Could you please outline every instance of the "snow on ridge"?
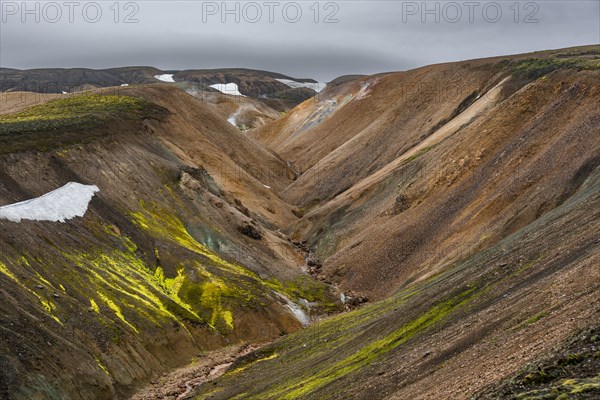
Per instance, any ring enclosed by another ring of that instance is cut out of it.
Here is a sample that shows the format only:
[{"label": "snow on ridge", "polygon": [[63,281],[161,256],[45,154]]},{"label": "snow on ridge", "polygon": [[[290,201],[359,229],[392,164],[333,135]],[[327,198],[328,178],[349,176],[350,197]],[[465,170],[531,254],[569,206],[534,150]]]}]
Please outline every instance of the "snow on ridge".
[{"label": "snow on ridge", "polygon": [[293,80],[285,79],[275,79],[278,81],[292,88],[308,88],[313,90],[318,93],[319,92],[323,90],[324,90],[327,85],[326,83],[320,82],[298,82]]},{"label": "snow on ridge", "polygon": [[174,83],[175,83],[173,76],[175,74],[163,74],[159,75],[155,75],[154,78],[163,82]]},{"label": "snow on ridge", "polygon": [[228,95],[241,96],[245,97],[239,90],[238,85],[235,83],[227,83],[225,84],[217,83],[209,86],[223,93]]},{"label": "snow on ridge", "polygon": [[21,220],[49,221],[54,222],[64,222],[75,217],[81,217],[87,212],[88,206],[94,195],[100,189],[95,185],[85,185],[74,182],[70,182],[65,185],[57,189],[36,198],[0,207],[0,219],[6,219],[15,222],[21,222]]}]

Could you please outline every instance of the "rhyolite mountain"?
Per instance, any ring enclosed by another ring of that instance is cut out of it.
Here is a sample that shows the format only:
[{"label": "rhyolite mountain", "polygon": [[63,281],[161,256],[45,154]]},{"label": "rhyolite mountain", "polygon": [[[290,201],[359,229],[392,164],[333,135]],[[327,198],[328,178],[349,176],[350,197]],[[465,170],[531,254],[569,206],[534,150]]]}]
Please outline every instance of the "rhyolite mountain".
[{"label": "rhyolite mountain", "polygon": [[[280,115],[263,107],[253,130],[230,121],[241,106],[224,94],[190,95],[190,86],[150,82],[130,87],[98,89],[75,95],[4,93],[0,128],[0,206],[35,198],[73,181],[99,187],[85,215],[65,222],[0,220],[0,396],[17,399],[44,398],[99,399],[126,398],[152,379],[202,357],[205,352],[237,343],[272,342],[234,361],[222,376],[166,396],[205,399],[400,399],[537,398],[596,398],[600,393],[598,342],[600,300],[600,46],[591,46],[428,66],[409,71],[337,78],[322,92]],[[196,71],[181,75],[187,85],[211,83]],[[237,82],[241,92],[259,90],[260,84]],[[248,108],[260,97],[248,95]]]}]

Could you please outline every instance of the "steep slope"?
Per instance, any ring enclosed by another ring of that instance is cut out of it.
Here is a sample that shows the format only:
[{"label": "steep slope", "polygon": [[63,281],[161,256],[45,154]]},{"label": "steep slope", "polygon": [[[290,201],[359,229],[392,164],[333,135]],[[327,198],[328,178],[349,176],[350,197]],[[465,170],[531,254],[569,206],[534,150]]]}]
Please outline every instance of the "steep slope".
[{"label": "steep slope", "polygon": [[0,117],[0,205],[7,205],[46,194],[72,181],[98,188],[83,216],[62,222],[0,219],[0,333],[0,392],[3,398],[121,398],[152,377],[189,362],[204,351],[235,343],[265,341],[300,328],[307,315],[336,310],[339,296],[301,272],[305,254],[270,228],[295,218],[273,190],[267,191],[262,182],[270,178],[274,188],[286,181],[286,164],[256,145],[200,102],[175,87],[154,85],[120,90],[117,96],[112,89],[52,100]]},{"label": "steep slope", "polygon": [[[2,209],[0,222],[1,340],[0,394],[23,398],[49,397],[96,398],[128,397],[139,385],[208,351],[232,344],[280,339],[235,361],[220,379],[211,380],[230,363],[200,363],[202,385],[194,390],[193,379],[173,385],[200,398],[312,399],[461,398],[493,396],[508,390],[525,395],[547,390],[596,390],[595,369],[566,369],[542,382],[536,377],[522,381],[518,391],[504,383],[531,362],[547,363],[548,355],[581,329],[591,328],[600,316],[600,141],[600,47],[592,46],[424,67],[417,70],[363,77],[343,77],[284,115],[244,134],[230,122],[234,99],[204,87],[217,78],[226,84],[243,71],[195,71],[170,83],[113,88],[55,99],[20,100],[4,95],[10,107],[0,115],[0,207],[41,196],[70,182],[82,183],[93,197],[84,216],[61,222],[22,219],[40,200]],[[369,304],[292,333],[321,315],[340,310],[340,299],[350,311],[368,299]],[[254,98],[238,103],[259,108]],[[262,83],[244,88],[262,93]],[[78,215],[83,199],[67,215]],[[274,107],[259,111],[275,118]]]},{"label": "steep slope", "polygon": [[[394,118],[381,127],[379,117],[370,112],[359,115],[374,122],[363,129],[357,121],[354,130],[343,124],[348,118],[359,119],[352,103],[385,97],[385,93],[403,90],[407,83],[398,76],[416,76],[414,71],[370,79],[388,79],[388,83],[361,100],[354,95],[345,105],[311,129],[294,131],[290,143],[303,143],[301,137],[318,132],[326,137],[316,142],[338,147],[319,159],[321,151],[306,145],[302,151],[319,161],[283,191],[283,198],[299,205],[296,213],[305,216],[286,231],[299,240],[305,239],[324,263],[321,278],[339,283],[342,288],[378,300],[407,280],[415,279],[425,271],[433,274],[444,263],[489,246],[562,203],[600,162],[597,132],[599,93],[597,83],[598,47],[591,56],[589,48],[547,53],[505,59],[480,60],[425,68],[438,81],[439,91],[424,90],[423,95],[429,102],[418,108],[396,109],[399,100],[389,99]],[[486,90],[472,92],[470,81],[491,76],[491,83],[481,83]],[[431,119],[431,112],[439,103],[450,114]],[[305,102],[288,115],[286,123],[305,113]],[[339,120],[345,137],[324,129]],[[465,76],[459,81],[437,79],[459,71]],[[356,88],[356,82],[349,82],[339,93]],[[414,122],[398,125],[392,121],[405,119]],[[571,54],[567,60],[555,54]],[[270,127],[256,131],[258,137]],[[418,82],[429,82],[429,78],[420,77]],[[451,95],[464,91],[465,97]],[[274,149],[286,149],[275,144]]]},{"label": "steep slope", "polygon": [[[254,131],[250,134],[265,145],[273,149],[284,159],[293,163],[303,174],[286,192],[285,199],[302,207],[330,199],[412,149],[435,133],[495,87],[501,91],[491,99],[480,100],[480,108],[489,108],[495,102],[500,102],[537,76],[556,69],[572,67],[596,68],[600,50],[596,46],[556,51],[429,66],[410,71],[361,78],[330,87],[316,97],[302,104],[276,123]],[[486,111],[480,109],[460,124],[467,124]],[[515,78],[497,87],[500,82],[513,73]]]},{"label": "steep slope", "polygon": [[[495,398],[510,389],[508,396],[573,396],[577,398],[596,398],[600,392],[592,353],[553,361],[539,361],[537,371],[519,372],[529,363],[545,359],[578,330],[593,328],[600,317],[599,277],[600,183],[600,70],[600,51],[595,46],[429,67],[420,70],[348,81],[325,92],[323,101],[305,102],[279,121],[251,133],[305,173],[282,193],[284,198],[300,207],[296,212],[305,216],[286,230],[297,240],[305,240],[325,265],[313,272],[323,280],[336,282],[344,292],[379,301],[310,327],[238,360],[223,377],[199,387],[196,398],[285,399],[364,399]],[[375,108],[375,100],[390,92],[401,93],[410,83],[437,81],[436,93],[420,92],[428,100],[413,107],[395,95]],[[371,99],[374,104],[363,114],[352,103]],[[365,82],[384,79],[386,86],[369,92]],[[443,110],[434,118],[436,96],[440,96]],[[498,384],[512,376],[521,377],[517,384]],[[461,81],[446,79],[454,71],[461,71]]]},{"label": "steep slope", "polygon": [[202,101],[209,107],[232,125],[244,132],[271,123],[281,116],[282,113],[270,107],[260,100],[245,96],[233,96],[222,93],[216,93],[211,91],[201,90],[194,87],[188,87],[184,89],[190,94]]},{"label": "steep slope", "polygon": [[[493,383],[520,370],[522,366],[550,352],[573,333],[600,319],[600,257],[598,232],[600,228],[600,168],[596,167],[562,204],[486,249],[444,264],[436,274],[416,282],[405,281],[396,294],[385,300],[328,320],[280,340],[235,362],[223,377],[199,388],[196,398],[285,399],[428,399],[432,398],[457,399],[469,398]],[[566,375],[578,393],[595,398],[599,392],[595,369],[585,375]],[[539,382],[534,377],[525,383],[533,389]]]},{"label": "steep slope", "polygon": [[[546,356],[528,365],[520,371],[506,379],[499,384],[495,384],[477,395],[478,399],[529,397],[541,396],[554,397],[595,398],[600,394],[600,377],[597,373],[600,369],[600,356],[597,350],[600,344],[599,326],[595,325],[580,331],[570,337],[554,349]],[[534,323],[545,316],[541,313],[537,318],[533,318],[529,323]]]},{"label": "steep slope", "polygon": [[[363,180],[328,203],[309,213],[297,226],[308,237],[317,237],[314,244],[322,258],[332,255],[325,264],[325,273],[337,277],[349,287],[365,291],[368,295],[382,297],[388,289],[426,270],[433,274],[440,262],[489,246],[561,204],[600,163],[600,149],[597,136],[599,90],[597,86],[598,72],[583,72],[577,73],[557,73],[548,79],[531,84],[491,110],[489,114],[438,144],[401,157],[372,176]],[[372,265],[369,269],[361,268],[363,262]]]}]

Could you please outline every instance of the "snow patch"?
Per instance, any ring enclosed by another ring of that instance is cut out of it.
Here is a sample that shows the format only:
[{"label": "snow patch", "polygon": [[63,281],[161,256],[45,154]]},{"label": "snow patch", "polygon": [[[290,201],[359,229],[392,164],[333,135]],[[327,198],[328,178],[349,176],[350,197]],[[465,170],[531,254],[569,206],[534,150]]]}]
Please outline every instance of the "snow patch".
[{"label": "snow patch", "polygon": [[85,185],[74,182],[70,182],[65,185],[55,190],[36,198],[0,207],[0,219],[6,219],[16,222],[21,222],[21,220],[28,220],[60,222],[76,217],[81,217],[87,212],[88,206],[95,193],[100,191],[96,185]]},{"label": "snow patch", "polygon": [[241,96],[245,97],[244,95],[240,93],[238,89],[238,85],[235,83],[227,83],[225,84],[217,83],[209,86],[223,93],[228,95]]},{"label": "snow patch", "polygon": [[161,81],[171,83],[175,83],[174,79],[173,78],[173,74],[162,74],[160,75],[155,75],[154,78]]},{"label": "snow patch", "polygon": [[292,88],[308,88],[313,90],[318,93],[319,92],[323,90],[324,90],[327,85],[326,83],[320,82],[298,82],[293,80],[285,79],[275,79],[278,81]]}]

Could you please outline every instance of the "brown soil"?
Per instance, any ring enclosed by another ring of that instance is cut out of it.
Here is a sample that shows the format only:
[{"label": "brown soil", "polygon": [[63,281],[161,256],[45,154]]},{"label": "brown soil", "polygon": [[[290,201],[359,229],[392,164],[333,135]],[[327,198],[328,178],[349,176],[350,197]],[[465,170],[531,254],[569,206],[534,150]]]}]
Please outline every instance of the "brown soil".
[{"label": "brown soil", "polygon": [[[0,221],[0,396],[17,398],[124,399],[139,389],[134,398],[365,399],[462,399],[497,394],[528,365],[546,358],[577,332],[591,328],[600,317],[600,130],[600,47],[592,46],[521,55],[429,66],[410,71],[342,79],[272,122],[276,105],[243,100],[243,105],[259,110],[243,117],[259,126],[245,134],[225,120],[240,106],[217,98],[194,98],[177,86],[158,84],[120,89],[124,94],[140,97],[162,111],[143,118],[116,121],[89,136],[75,130],[68,135],[83,141],[44,150],[26,148],[0,155],[0,205],[41,195],[71,180],[100,186],[86,216],[63,224]],[[278,292],[310,307],[315,324],[303,330]],[[34,103],[3,93],[9,113]],[[575,371],[558,376],[551,386],[558,391],[564,379],[596,379]],[[211,71],[194,71],[185,79],[201,82]],[[340,297],[350,311],[327,319],[325,314],[341,310]],[[260,92],[262,84],[253,80],[246,89]],[[258,350],[246,344],[273,341]]]}]

